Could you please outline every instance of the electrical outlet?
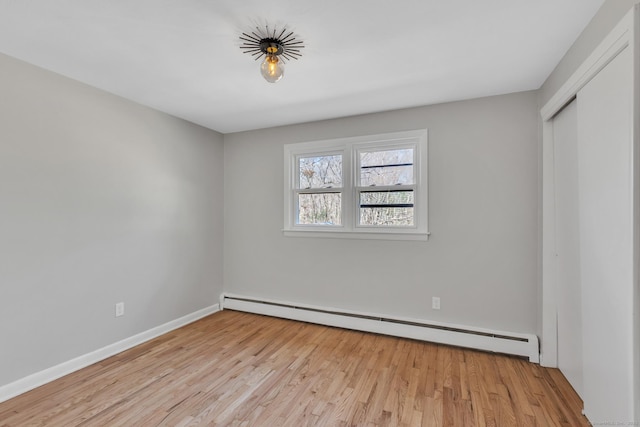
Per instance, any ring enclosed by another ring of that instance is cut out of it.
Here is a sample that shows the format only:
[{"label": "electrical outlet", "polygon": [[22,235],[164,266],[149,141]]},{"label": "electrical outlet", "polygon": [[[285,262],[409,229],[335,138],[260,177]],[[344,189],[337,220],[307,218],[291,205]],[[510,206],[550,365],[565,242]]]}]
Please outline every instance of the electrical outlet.
[{"label": "electrical outlet", "polygon": [[432,309],[436,310],[440,310],[440,298],[438,297],[432,297]]},{"label": "electrical outlet", "polygon": [[124,302],[120,302],[115,304],[115,316],[118,317],[123,316],[124,314],[125,307],[124,306]]}]

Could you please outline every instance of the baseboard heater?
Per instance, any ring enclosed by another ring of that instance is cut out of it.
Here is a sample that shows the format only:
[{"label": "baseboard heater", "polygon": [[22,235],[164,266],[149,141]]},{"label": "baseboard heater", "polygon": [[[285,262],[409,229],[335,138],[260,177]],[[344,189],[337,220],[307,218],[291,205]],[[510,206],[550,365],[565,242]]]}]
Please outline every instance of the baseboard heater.
[{"label": "baseboard heater", "polygon": [[360,313],[328,308],[228,294],[223,294],[220,299],[221,308],[271,316],[349,329],[402,337],[505,354],[527,357],[530,362],[539,363],[539,348],[538,339],[536,335],[494,331],[478,328],[434,322],[425,322],[417,320],[374,315],[369,313]]}]

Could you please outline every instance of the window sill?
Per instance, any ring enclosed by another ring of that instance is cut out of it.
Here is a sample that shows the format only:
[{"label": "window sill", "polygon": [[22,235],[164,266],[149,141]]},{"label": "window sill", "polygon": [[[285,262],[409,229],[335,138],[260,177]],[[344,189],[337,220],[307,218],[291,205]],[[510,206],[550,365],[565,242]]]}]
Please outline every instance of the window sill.
[{"label": "window sill", "polygon": [[363,240],[396,240],[419,241],[427,241],[429,237],[430,233],[412,231],[410,232],[374,232],[352,231],[339,231],[317,230],[295,230],[285,229],[282,234],[286,237],[301,237],[324,238],[358,239]]}]

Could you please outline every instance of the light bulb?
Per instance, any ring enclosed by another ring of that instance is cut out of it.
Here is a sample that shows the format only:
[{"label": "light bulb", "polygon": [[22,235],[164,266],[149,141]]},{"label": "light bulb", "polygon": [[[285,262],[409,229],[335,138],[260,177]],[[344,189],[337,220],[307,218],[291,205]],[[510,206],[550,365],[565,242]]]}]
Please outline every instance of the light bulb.
[{"label": "light bulb", "polygon": [[265,80],[271,83],[274,83],[278,81],[283,77],[284,73],[284,65],[282,61],[275,55],[267,55],[265,59],[261,65],[261,73]]}]

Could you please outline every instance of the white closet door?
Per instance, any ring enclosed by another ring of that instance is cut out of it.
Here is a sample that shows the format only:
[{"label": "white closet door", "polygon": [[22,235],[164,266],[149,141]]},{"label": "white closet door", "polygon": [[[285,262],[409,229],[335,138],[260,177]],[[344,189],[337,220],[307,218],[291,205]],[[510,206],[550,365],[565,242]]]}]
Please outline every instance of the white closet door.
[{"label": "white closet door", "polygon": [[580,226],[580,245],[582,294],[583,362],[583,397],[585,414],[592,423],[632,421],[634,416],[633,363],[633,227],[632,102],[633,86],[631,49],[627,47],[577,94],[578,116],[578,151]]},{"label": "white closet door", "polygon": [[582,369],[582,312],[580,266],[579,202],[578,193],[578,142],[577,103],[575,100],[559,113],[553,120],[556,226],[557,286],[556,292],[557,304],[557,327],[558,367],[576,391],[581,397],[583,388]]}]

